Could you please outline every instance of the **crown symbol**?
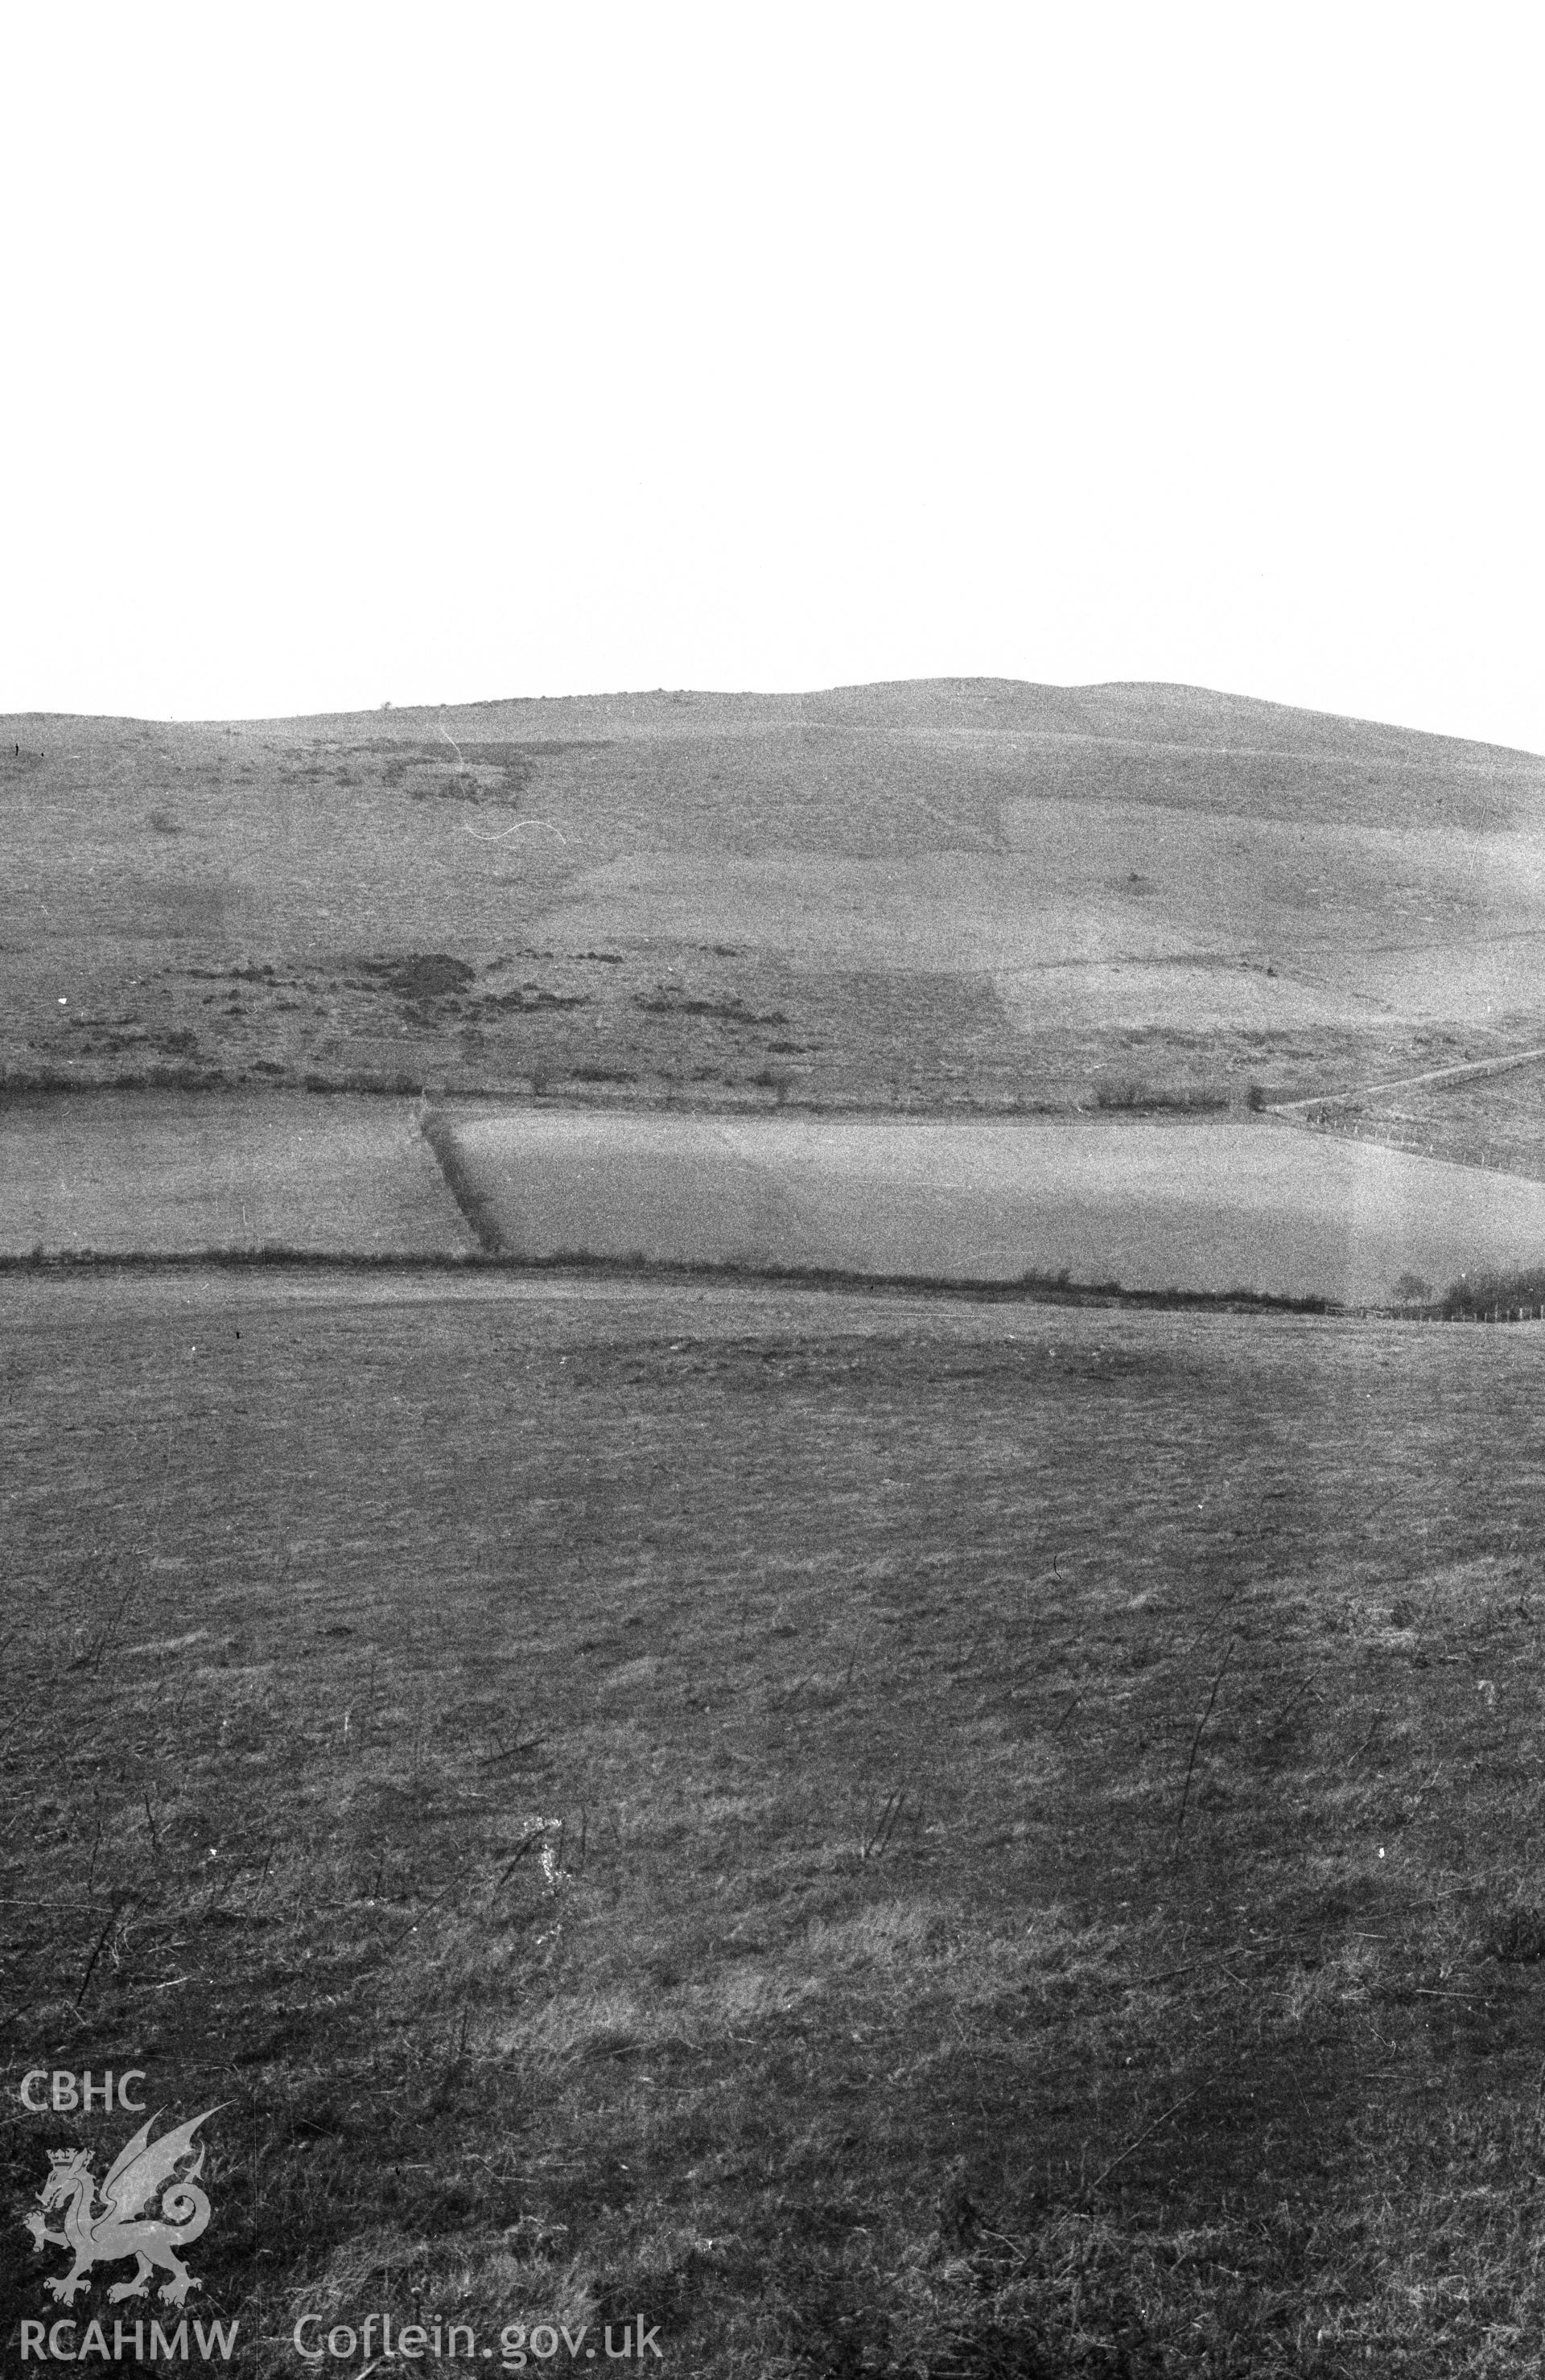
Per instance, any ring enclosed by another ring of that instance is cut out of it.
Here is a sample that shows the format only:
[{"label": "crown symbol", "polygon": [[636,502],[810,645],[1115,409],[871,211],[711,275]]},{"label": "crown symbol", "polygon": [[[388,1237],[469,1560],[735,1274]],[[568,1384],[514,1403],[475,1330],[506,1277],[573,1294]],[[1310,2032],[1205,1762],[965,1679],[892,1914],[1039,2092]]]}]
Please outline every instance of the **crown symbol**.
[{"label": "crown symbol", "polygon": [[74,2163],[79,2157],[83,2164],[90,2164],[89,2153],[84,2155],[78,2150],[67,2148],[54,2148],[48,2152],[51,2163],[57,2168]]}]

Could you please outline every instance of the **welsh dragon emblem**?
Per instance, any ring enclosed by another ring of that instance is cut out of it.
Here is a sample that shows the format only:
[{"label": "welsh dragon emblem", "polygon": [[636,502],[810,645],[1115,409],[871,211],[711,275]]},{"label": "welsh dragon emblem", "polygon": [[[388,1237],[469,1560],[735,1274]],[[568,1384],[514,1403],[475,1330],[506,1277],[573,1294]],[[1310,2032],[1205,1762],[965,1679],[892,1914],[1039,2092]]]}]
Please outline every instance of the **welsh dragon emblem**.
[{"label": "welsh dragon emblem", "polygon": [[[51,2150],[51,2170],[38,2196],[41,2209],[23,2217],[37,2251],[49,2243],[73,2252],[74,2265],[62,2277],[45,2277],[44,2287],[65,2305],[91,2285],[91,2266],[135,2257],[138,2265],[133,2277],[108,2289],[109,2302],[146,2296],[156,2267],[170,2276],[158,2293],[161,2300],[178,2306],[200,2284],[175,2252],[201,2236],[212,2219],[210,2199],[197,2184],[204,2165],[204,2143],[184,2173],[177,2177],[176,2168],[193,2154],[193,2134],[219,2108],[211,2108],[151,2143],[153,2113],[118,2154],[98,2190],[88,2150]],[[45,2214],[54,2208],[63,2208],[63,2229],[46,2228]],[[150,2212],[164,2191],[158,2211]]]}]

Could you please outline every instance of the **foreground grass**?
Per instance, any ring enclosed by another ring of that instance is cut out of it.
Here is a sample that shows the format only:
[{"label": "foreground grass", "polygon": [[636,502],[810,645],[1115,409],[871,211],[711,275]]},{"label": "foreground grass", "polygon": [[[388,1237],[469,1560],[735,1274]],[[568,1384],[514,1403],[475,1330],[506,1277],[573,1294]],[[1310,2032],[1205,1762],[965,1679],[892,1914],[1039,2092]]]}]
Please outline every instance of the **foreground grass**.
[{"label": "foreground grass", "polygon": [[[1534,2218],[1541,2155],[1538,1334],[865,1301],[746,1289],[550,1292],[494,1284],[180,1277],[6,1281],[6,1960],[7,2200],[30,2204],[52,2144],[118,2145],[127,2122],[27,2116],[13,2085],[28,2067],[145,2067],[149,2104],[186,2115],[218,2102],[200,2311],[238,2314],[251,2368],[293,2371],[296,2313],[598,2325],[643,2312],[677,2372],[748,2374],[1515,2373],[1545,2353]],[[5,2337],[46,2307],[21,2233],[5,2278]]]}]

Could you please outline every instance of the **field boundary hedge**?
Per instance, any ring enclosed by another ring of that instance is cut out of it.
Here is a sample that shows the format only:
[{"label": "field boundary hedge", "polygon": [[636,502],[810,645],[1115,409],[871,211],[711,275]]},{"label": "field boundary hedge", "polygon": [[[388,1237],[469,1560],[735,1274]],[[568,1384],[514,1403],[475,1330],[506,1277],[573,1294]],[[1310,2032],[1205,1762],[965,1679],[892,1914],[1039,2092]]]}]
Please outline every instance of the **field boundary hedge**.
[{"label": "field boundary hedge", "polygon": [[491,1201],[478,1185],[461,1150],[452,1121],[444,1111],[429,1110],[420,1119],[420,1130],[455,1203],[476,1241],[479,1252],[485,1257],[498,1257],[504,1252],[496,1214]]},{"label": "field boundary hedge", "polygon": [[348,1272],[492,1272],[517,1276],[557,1275],[778,1285],[854,1293],[868,1292],[963,1299],[973,1302],[1282,1313],[1331,1317],[1361,1311],[1323,1297],[1296,1298],[1239,1289],[1223,1292],[1124,1288],[1119,1282],[1080,1283],[1064,1278],[1032,1274],[999,1281],[710,1261],[699,1262],[595,1255],[580,1250],[534,1257],[485,1247],[459,1252],[367,1251],[343,1254],[269,1244],[259,1246],[167,1252],[96,1251],[89,1247],[0,1255],[0,1276],[113,1271],[260,1270],[277,1268]]}]

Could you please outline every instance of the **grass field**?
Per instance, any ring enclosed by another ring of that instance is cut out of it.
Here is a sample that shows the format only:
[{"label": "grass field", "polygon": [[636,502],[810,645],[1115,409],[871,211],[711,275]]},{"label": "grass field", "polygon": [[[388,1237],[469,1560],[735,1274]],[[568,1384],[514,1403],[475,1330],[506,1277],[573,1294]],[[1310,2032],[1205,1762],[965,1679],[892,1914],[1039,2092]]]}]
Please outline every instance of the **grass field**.
[{"label": "grass field", "polygon": [[188,1253],[280,1246],[337,1255],[455,1254],[474,1245],[419,1127],[414,1103],[379,1099],[108,1092],[7,1101],[0,1111],[0,1255],[76,1253]]},{"label": "grass field", "polygon": [[1090,1104],[1115,1087],[1151,1101],[1226,1098],[1251,1083],[1302,1096],[1540,1038],[1545,763],[1536,758],[1186,688],[945,681],[778,697],[663,693],[224,725],[59,718],[0,721],[0,793],[10,898],[0,963],[0,1071],[12,1087],[86,1084],[408,1086],[742,1109],[788,1099],[823,1111],[1004,1111]]},{"label": "grass field", "polygon": [[[6,2069],[143,2067],[149,2106],[214,2116],[200,2315],[239,2315],[250,2370],[294,2373],[297,2313],[450,2322],[657,2325],[667,2373],[762,2375],[1515,2374],[1545,2358],[1539,2247],[1542,1989],[1539,1332],[934,1305],[904,1297],[196,1275],[0,1283],[6,1447],[4,2005]],[[21,2210],[61,2139],[116,2147],[127,2122],[27,2116],[10,2091],[0,2127],[7,2205]],[[5,2335],[50,2308],[19,2228],[3,2268]]]},{"label": "grass field", "polygon": [[1320,1119],[1324,1129],[1414,1151],[1436,1155],[1467,1166],[1496,1170],[1536,1181],[1545,1179],[1545,1063],[1535,1063],[1489,1076],[1409,1085],[1356,1096],[1324,1109]]},{"label": "grass field", "polygon": [[744,1121],[526,1111],[451,1119],[452,1171],[487,1237],[517,1257],[593,1256],[841,1270],[891,1277],[1016,1280],[1028,1274],[1152,1291],[1252,1292],[1356,1305],[1389,1302],[1400,1275],[1414,1271],[1443,1287],[1468,1269],[1514,1270],[1538,1263],[1545,1247],[1545,1192],[1533,1184],[1275,1123],[822,1123],[795,1118]]},{"label": "grass field", "polygon": [[518,1261],[573,1257],[955,1281],[1070,1277],[1076,1283],[1384,1305],[1410,1273],[1443,1288],[1462,1275],[1532,1269],[1545,1246],[1545,1187],[1493,1171],[1417,1160],[1373,1142],[1260,1121],[1246,1123],[892,1122],[642,1115],[529,1105],[484,1113],[386,1098],[103,1091],[8,1101],[0,1135],[0,1257],[295,1253],[395,1259],[493,1252]]}]

